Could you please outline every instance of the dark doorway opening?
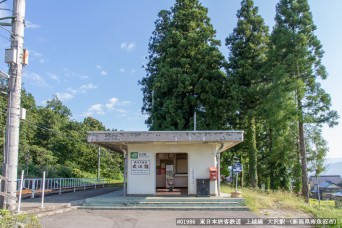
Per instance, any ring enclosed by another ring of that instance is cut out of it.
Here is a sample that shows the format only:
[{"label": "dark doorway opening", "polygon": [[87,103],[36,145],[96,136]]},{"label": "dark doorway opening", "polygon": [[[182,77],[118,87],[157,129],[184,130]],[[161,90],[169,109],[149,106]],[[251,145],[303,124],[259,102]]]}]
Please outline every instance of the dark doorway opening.
[{"label": "dark doorway opening", "polygon": [[188,195],[188,153],[156,153],[156,196],[183,196]]}]

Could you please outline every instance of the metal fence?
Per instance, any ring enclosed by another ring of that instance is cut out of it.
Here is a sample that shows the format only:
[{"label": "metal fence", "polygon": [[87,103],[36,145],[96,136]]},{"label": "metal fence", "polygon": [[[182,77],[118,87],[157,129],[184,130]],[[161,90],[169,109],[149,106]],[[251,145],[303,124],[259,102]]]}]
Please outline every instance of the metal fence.
[{"label": "metal fence", "polygon": [[[84,189],[89,186],[94,186],[95,189],[97,185],[103,185],[108,183],[110,182],[106,179],[102,179],[98,180],[95,178],[92,179],[88,178],[46,178],[45,181],[45,189],[48,190],[59,190],[59,193],[61,193],[63,189],[68,188],[74,188],[74,192],[76,188],[81,188],[83,187]],[[32,191],[33,192],[38,190],[42,190],[43,186],[43,178],[36,178],[34,179],[24,179],[23,182],[23,189],[28,189]],[[17,181],[17,190],[20,190],[20,184],[21,180],[19,178]]]}]

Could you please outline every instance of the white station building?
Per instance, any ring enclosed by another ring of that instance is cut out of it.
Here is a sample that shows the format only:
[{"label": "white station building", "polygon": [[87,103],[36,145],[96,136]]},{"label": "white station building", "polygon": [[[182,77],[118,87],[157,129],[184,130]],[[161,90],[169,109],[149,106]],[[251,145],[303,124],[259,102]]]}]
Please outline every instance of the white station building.
[{"label": "white station building", "polygon": [[124,195],[156,195],[161,191],[167,192],[180,190],[187,195],[208,195],[219,196],[220,190],[220,172],[220,153],[238,144],[243,141],[243,131],[129,131],[105,131],[101,132],[88,132],[88,142],[120,153],[124,154],[125,167],[124,184]]}]

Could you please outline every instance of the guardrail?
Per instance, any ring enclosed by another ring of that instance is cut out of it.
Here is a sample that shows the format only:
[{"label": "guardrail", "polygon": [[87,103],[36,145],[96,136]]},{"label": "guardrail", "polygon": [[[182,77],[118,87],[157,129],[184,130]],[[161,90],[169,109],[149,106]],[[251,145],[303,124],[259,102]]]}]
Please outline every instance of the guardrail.
[{"label": "guardrail", "polygon": [[[88,187],[93,185],[95,189],[99,185],[109,184],[109,181],[105,179],[100,179],[99,181],[95,178],[46,178],[45,181],[45,191],[58,191],[60,195],[64,189],[72,189],[70,190],[76,191],[76,189],[81,189],[85,190]],[[29,179],[23,179],[23,183],[22,188],[24,189],[31,190],[31,194],[32,194],[31,198],[34,198],[34,195],[36,191],[41,191],[43,188],[43,178],[31,178]],[[19,178],[17,181],[17,188],[18,192],[20,189],[20,185],[21,181]]]}]

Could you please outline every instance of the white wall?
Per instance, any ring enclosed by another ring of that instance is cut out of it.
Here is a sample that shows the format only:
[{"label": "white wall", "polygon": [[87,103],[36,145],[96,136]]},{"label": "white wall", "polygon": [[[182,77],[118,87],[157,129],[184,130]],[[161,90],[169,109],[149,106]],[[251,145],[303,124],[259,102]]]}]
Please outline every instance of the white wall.
[{"label": "white wall", "polygon": [[[189,194],[196,194],[196,178],[205,179],[209,178],[209,167],[216,166],[216,158],[215,156],[216,152],[215,145],[211,144],[139,144],[130,144],[128,147],[128,157],[127,194],[156,194],[156,153],[188,153],[188,190]],[[132,174],[132,160],[149,160],[150,165],[149,170],[149,174]],[[146,153],[150,158],[145,158],[131,159],[130,153],[133,152]],[[217,194],[217,190],[216,181],[210,181],[210,194],[213,195]]]}]

